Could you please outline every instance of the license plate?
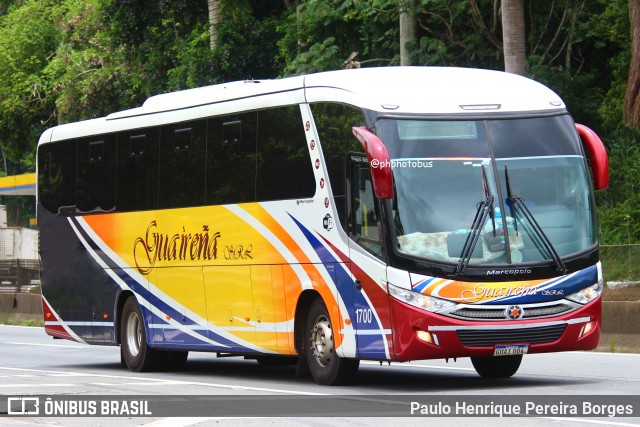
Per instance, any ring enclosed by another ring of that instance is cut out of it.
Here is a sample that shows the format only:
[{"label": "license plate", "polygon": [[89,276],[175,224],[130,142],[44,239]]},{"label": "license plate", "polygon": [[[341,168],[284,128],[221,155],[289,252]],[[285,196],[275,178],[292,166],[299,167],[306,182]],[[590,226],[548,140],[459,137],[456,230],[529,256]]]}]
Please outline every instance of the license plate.
[{"label": "license plate", "polygon": [[519,344],[515,345],[496,345],[494,351],[494,356],[518,355],[522,355],[528,353],[528,344]]}]

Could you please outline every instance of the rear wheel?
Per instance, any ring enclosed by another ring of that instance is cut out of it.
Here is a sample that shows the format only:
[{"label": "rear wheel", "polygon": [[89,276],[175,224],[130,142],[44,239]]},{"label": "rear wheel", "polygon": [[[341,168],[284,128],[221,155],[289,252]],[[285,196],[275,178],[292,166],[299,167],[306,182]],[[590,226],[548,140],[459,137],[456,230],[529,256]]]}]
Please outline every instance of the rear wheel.
[{"label": "rear wheel", "polygon": [[351,381],[357,372],[359,365],[359,360],[342,358],[336,354],[333,327],[326,307],[321,298],[316,298],[311,305],[308,313],[305,332],[306,345],[306,358],[312,375],[318,384],[325,385],[336,385],[345,384]]},{"label": "rear wheel", "polygon": [[146,334],[143,317],[139,306],[134,296],[129,296],[125,302],[122,312],[120,324],[121,340],[121,356],[129,370],[137,372],[148,371],[158,369],[162,363],[164,358],[158,351],[148,346],[146,338]]},{"label": "rear wheel", "polygon": [[478,374],[484,378],[507,378],[512,376],[517,372],[522,360],[523,355],[513,355],[509,356],[489,357],[471,357],[471,360],[474,367]]}]

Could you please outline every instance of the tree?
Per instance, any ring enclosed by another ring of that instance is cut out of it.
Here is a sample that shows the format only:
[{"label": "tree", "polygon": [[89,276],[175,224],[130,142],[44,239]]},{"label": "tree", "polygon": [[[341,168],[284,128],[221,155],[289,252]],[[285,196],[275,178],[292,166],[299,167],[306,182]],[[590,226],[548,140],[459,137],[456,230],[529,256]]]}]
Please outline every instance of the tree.
[{"label": "tree", "polygon": [[218,41],[218,27],[222,21],[222,18],[225,13],[229,12],[233,14],[239,11],[245,11],[250,9],[250,3],[246,0],[207,0],[208,7],[210,43],[210,49],[213,50],[216,48]]},{"label": "tree", "polygon": [[400,31],[400,65],[410,65],[410,57],[409,46],[416,43],[416,27],[415,4],[415,0],[400,0],[399,23]]},{"label": "tree", "polygon": [[217,35],[218,27],[221,21],[220,0],[208,0],[208,11],[210,31],[210,49],[214,50],[217,44]]},{"label": "tree", "polygon": [[505,71],[521,75],[526,75],[525,35],[524,6],[523,0],[502,0],[502,18],[503,40]]},{"label": "tree", "polygon": [[640,124],[640,0],[629,0],[629,16],[631,31],[631,61],[628,74],[627,89],[625,95],[623,111],[623,118],[625,126],[637,128]]},{"label": "tree", "polygon": [[54,100],[45,70],[59,40],[59,33],[55,23],[60,16],[62,7],[53,0],[32,0],[19,7],[13,7],[2,17],[0,29],[0,143],[4,160],[8,160],[9,169],[3,172],[10,174],[20,173],[32,169],[35,152],[35,144],[44,126],[55,124]]},{"label": "tree", "polygon": [[68,7],[58,20],[59,40],[56,49],[49,62],[43,70],[47,77],[50,92],[56,97],[55,102],[58,123],[63,123],[83,120],[105,115],[118,110],[129,108],[133,102],[137,101],[136,86],[136,70],[129,68],[125,47],[117,44],[111,32],[108,16],[105,12],[106,0],[69,0],[64,4]]}]

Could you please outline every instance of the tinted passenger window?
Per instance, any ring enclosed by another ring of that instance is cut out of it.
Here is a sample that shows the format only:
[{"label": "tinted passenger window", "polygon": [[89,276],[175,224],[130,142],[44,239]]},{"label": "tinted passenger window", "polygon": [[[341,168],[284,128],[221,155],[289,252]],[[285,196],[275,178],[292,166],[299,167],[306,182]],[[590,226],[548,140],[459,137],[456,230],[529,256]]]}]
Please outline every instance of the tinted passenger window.
[{"label": "tinted passenger window", "polygon": [[160,149],[160,181],[159,202],[160,208],[174,208],[203,205],[205,198],[205,171],[206,149],[206,119],[163,126],[161,130]]},{"label": "tinted passenger window", "polygon": [[225,204],[249,202],[255,201],[256,161],[256,142],[257,112],[249,112],[244,114],[216,117],[208,120],[207,154],[206,191],[206,204]]},{"label": "tinted passenger window", "polygon": [[77,139],[77,151],[76,155],[77,169],[76,193],[77,209],[78,213],[107,212],[115,210],[115,196],[116,188],[115,184],[116,170],[116,140],[115,133],[97,136]]},{"label": "tinted passenger window", "polygon": [[123,211],[158,209],[158,194],[159,128],[150,128],[119,133],[117,138],[118,150],[117,179],[117,211]]},{"label": "tinted passenger window", "polygon": [[262,201],[303,198],[310,198],[314,196],[316,187],[314,175],[300,112],[300,107],[296,105],[260,111],[258,115],[258,138],[256,195],[257,201]]},{"label": "tinted passenger window", "polygon": [[75,140],[71,140],[41,145],[38,149],[38,195],[39,201],[43,207],[53,213],[61,213],[68,212],[75,207],[76,171],[76,145]]}]

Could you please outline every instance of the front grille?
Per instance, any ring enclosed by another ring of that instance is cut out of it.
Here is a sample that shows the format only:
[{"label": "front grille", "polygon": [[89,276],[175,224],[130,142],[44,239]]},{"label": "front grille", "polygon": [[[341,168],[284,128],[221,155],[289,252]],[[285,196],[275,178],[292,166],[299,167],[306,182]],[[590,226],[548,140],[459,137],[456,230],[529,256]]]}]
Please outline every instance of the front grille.
[{"label": "front grille", "polygon": [[497,344],[519,343],[540,344],[554,342],[560,338],[566,328],[566,324],[558,324],[556,325],[526,328],[514,328],[468,329],[458,330],[457,334],[464,346],[469,347],[484,347],[493,346]]},{"label": "front grille", "polygon": [[[497,320],[506,320],[505,310],[506,306],[498,309],[494,308],[488,308],[468,306],[464,306],[447,314],[454,317],[466,319]],[[559,304],[534,306],[528,305],[523,305],[524,313],[523,319],[531,319],[548,317],[566,313],[571,311],[575,308],[560,302]]]}]

